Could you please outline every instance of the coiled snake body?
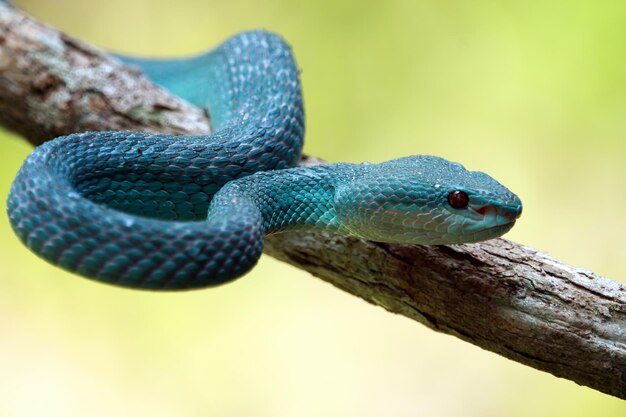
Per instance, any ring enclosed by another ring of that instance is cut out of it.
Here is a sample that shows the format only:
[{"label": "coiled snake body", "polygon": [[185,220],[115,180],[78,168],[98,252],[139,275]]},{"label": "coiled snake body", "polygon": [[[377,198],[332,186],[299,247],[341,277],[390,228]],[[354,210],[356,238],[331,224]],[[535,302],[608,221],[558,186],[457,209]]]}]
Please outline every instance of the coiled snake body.
[{"label": "coiled snake body", "polygon": [[249,271],[261,255],[264,235],[290,229],[326,230],[384,242],[435,244],[473,242],[500,236],[511,228],[521,212],[521,202],[515,195],[484,173],[467,171],[462,166],[434,156],[414,156],[377,164],[334,164],[322,166],[293,168],[299,159],[304,132],[304,118],[298,72],[289,48],[279,36],[261,31],[238,34],[208,54],[186,60],[150,61],[128,58],[128,62],[141,66],[153,80],[193,103],[209,109],[215,133],[207,136],[183,137],[127,132],[90,132],[60,137],[39,147],[28,157],[14,182],[8,200],[8,216],[17,235],[32,251],[50,262],[68,270],[102,281],[130,287],[154,289],[179,289],[205,287],[227,282]]}]

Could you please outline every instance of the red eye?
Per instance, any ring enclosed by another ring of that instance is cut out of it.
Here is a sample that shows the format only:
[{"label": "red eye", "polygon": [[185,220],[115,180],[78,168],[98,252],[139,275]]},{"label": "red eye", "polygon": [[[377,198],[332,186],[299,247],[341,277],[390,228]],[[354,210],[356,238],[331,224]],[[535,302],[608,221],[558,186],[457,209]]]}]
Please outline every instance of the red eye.
[{"label": "red eye", "polygon": [[465,192],[456,190],[450,193],[447,198],[448,202],[450,206],[456,209],[463,209],[467,207],[469,203],[469,196]]}]

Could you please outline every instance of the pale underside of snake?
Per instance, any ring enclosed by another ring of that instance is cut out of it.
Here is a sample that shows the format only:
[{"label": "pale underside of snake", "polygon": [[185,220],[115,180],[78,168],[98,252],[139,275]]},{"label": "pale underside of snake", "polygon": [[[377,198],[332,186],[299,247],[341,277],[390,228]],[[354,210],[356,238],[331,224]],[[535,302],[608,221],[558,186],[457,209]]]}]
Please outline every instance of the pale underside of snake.
[{"label": "pale underside of snake", "polygon": [[433,156],[412,156],[377,164],[338,164],[293,168],[299,160],[304,136],[304,116],[298,71],[289,47],[279,36],[263,31],[240,33],[207,54],[180,60],[151,60],[124,58],[127,63],[140,66],[151,79],[181,97],[209,111],[215,132],[206,136],[180,137],[132,132],[87,132],[57,138],[35,149],[19,171],[8,198],[8,212],[13,229],[25,245],[46,260],[65,269],[107,283],[146,289],[183,289],[213,286],[232,280],[250,271],[262,254],[264,235],[289,230],[323,230],[377,241],[416,244],[442,244],[474,242],[497,237],[511,229],[523,209],[518,197],[485,173],[465,170],[461,165]]}]

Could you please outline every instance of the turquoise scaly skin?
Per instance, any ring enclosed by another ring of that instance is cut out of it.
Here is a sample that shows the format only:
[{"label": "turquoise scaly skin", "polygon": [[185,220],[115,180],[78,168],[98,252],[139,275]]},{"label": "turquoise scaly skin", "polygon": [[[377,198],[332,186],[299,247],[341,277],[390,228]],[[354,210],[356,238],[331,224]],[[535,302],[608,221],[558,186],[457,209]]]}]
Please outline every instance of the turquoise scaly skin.
[{"label": "turquoise scaly skin", "polygon": [[[186,60],[146,60],[122,56],[126,62],[140,66],[155,81],[193,103],[209,109],[215,133],[207,136],[182,137],[126,132],[90,132],[60,137],[33,150],[14,181],[8,200],[8,211],[13,230],[32,251],[57,266],[100,281],[135,288],[175,290],[213,286],[235,279],[253,268],[261,254],[265,235],[286,230],[323,230],[385,242],[432,244],[472,242],[493,238],[509,231],[522,211],[518,197],[484,173],[467,171],[462,166],[434,156],[414,156],[376,164],[333,164],[324,166],[292,168],[300,156],[304,131],[304,118],[298,72],[289,48],[279,36],[261,31],[238,34],[212,52]],[[449,193],[461,191],[469,198],[466,208],[452,208]]]}]

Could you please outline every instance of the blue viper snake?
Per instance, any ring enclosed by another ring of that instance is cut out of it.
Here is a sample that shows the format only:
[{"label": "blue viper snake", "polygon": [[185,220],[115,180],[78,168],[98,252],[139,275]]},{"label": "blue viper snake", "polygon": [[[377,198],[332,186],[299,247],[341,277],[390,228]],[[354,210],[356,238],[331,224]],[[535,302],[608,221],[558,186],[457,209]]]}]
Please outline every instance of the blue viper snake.
[{"label": "blue viper snake", "polygon": [[297,167],[304,138],[304,115],[298,71],[289,46],[278,36],[264,31],[242,32],[208,53],[188,59],[168,60],[148,60],[127,57],[122,60],[140,67],[154,81],[197,106],[208,109],[214,132],[205,136],[174,136],[133,132],[85,132],[56,138],[36,148],[22,165],[8,197],[8,213],[14,232],[28,248],[44,259],[67,270],[107,283],[136,288],[173,290],[213,286],[233,280],[249,271],[262,254],[264,235],[289,230],[321,230],[382,242],[418,244],[446,244],[475,242],[500,236],[511,229],[523,209],[518,197],[485,173],[466,170],[461,165],[433,156],[412,156],[377,164],[338,163],[312,167]]}]

